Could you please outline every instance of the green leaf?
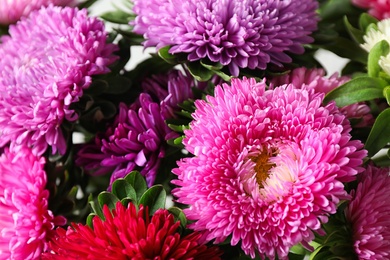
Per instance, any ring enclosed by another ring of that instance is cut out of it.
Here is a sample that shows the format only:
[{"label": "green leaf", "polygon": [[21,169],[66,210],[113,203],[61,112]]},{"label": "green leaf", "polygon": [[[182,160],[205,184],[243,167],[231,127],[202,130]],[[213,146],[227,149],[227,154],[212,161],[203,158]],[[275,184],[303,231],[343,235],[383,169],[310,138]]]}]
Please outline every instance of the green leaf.
[{"label": "green leaf", "polygon": [[169,53],[171,46],[166,46],[160,49],[159,49],[158,53],[159,57],[160,57],[168,63],[171,64],[178,64],[178,60],[176,56]]},{"label": "green leaf", "polygon": [[86,223],[89,227],[93,228],[93,226],[92,219],[97,216],[98,216],[98,215],[94,213],[91,213],[87,216]]},{"label": "green leaf", "polygon": [[120,200],[127,198],[128,198],[134,201],[137,201],[137,195],[135,189],[124,179],[120,178],[120,179],[115,180],[113,184],[112,185],[112,193],[117,196]]},{"label": "green leaf", "polygon": [[388,86],[384,88],[383,93],[384,97],[385,97],[388,104],[390,105],[390,86]]},{"label": "green leaf", "polygon": [[148,206],[150,215],[153,215],[158,209],[165,208],[166,198],[166,192],[163,187],[162,185],[154,185],[145,192],[142,196],[139,201],[139,204],[141,204],[145,206]]},{"label": "green leaf", "polygon": [[105,92],[109,87],[108,82],[104,80],[100,79],[93,79],[92,83],[91,83],[90,87],[85,90],[84,92],[85,96],[86,94],[96,96],[101,94]]},{"label": "green leaf", "polygon": [[387,108],[380,113],[376,119],[376,120],[371,130],[367,140],[365,144],[365,147],[368,151],[368,156],[371,157],[375,155],[378,151],[387,145],[390,141],[390,108]]},{"label": "green leaf", "polygon": [[92,200],[90,201],[89,202],[89,203],[92,209],[93,213],[95,213],[97,215],[103,220],[105,219],[102,209],[102,207],[98,204],[100,203],[96,203],[96,202]]},{"label": "green leaf", "polygon": [[214,74],[214,72],[204,67],[200,62],[196,61],[197,62],[192,62],[188,63],[188,69],[191,74],[196,80],[201,81],[207,81],[211,79],[211,78]]},{"label": "green leaf", "polygon": [[210,70],[214,70],[213,71],[217,70],[221,70],[223,67],[223,65],[217,62],[213,62],[206,60],[204,60],[204,59],[200,61],[200,64],[206,68]]},{"label": "green leaf", "polygon": [[377,24],[378,20],[372,16],[367,13],[362,13],[360,17],[359,18],[359,25],[361,29],[362,29],[364,33],[366,33],[370,26],[375,25]]},{"label": "green leaf", "polygon": [[112,94],[120,94],[124,93],[130,88],[132,83],[131,80],[126,77],[122,76],[114,76],[116,77],[111,77],[107,79],[108,86],[110,86],[106,89],[105,93]]},{"label": "green leaf", "polygon": [[350,59],[350,60],[366,64],[368,55],[366,51],[364,50],[352,40],[343,37],[339,37],[329,44],[319,46],[330,51],[341,57]]},{"label": "green leaf", "polygon": [[167,210],[176,218],[174,219],[180,221],[182,227],[186,227],[187,223],[187,219],[185,214],[183,213],[182,209],[181,209],[177,207],[172,207]]},{"label": "green leaf", "polygon": [[137,171],[133,171],[127,175],[124,179],[134,188],[136,193],[137,201],[138,202],[141,197],[147,189],[147,185],[144,177]]},{"label": "green leaf", "polygon": [[365,33],[363,31],[352,26],[347,17],[348,16],[344,16],[344,23],[346,27],[348,32],[353,39],[358,43],[363,43],[364,41],[363,37]]},{"label": "green leaf", "polygon": [[127,25],[131,19],[132,18],[131,14],[129,14],[120,10],[115,10],[117,11],[112,11],[104,13],[101,16],[101,18],[107,21],[118,24],[123,24]]},{"label": "green leaf", "polygon": [[176,132],[183,133],[185,129],[186,130],[190,128],[189,127],[188,125],[180,125],[168,124],[169,129],[170,128]]},{"label": "green leaf", "polygon": [[371,77],[378,77],[381,70],[382,70],[379,64],[379,61],[382,56],[386,56],[389,52],[389,44],[386,40],[382,40],[374,45],[374,46],[370,51],[368,57],[368,62],[367,66],[368,74]]},{"label": "green leaf", "polygon": [[337,106],[341,107],[363,101],[371,100],[377,98],[383,98],[383,88],[387,85],[386,81],[382,80],[378,78],[364,77],[359,77],[349,81],[337,88],[327,94],[324,99],[325,104],[333,100],[336,102]]},{"label": "green leaf", "polygon": [[309,252],[300,244],[296,244],[298,245],[293,245],[295,246],[291,247],[290,252],[295,254],[298,255],[305,255]]},{"label": "green leaf", "polygon": [[102,209],[104,205],[107,205],[110,210],[115,208],[116,203],[120,200],[113,194],[109,192],[105,191],[102,191],[98,196],[98,202]]},{"label": "green leaf", "polygon": [[346,15],[352,14],[352,15],[356,13],[356,8],[352,5],[350,0],[328,0],[323,4],[322,4],[319,10],[319,13],[322,19],[322,20],[333,21],[333,22],[338,19]]}]

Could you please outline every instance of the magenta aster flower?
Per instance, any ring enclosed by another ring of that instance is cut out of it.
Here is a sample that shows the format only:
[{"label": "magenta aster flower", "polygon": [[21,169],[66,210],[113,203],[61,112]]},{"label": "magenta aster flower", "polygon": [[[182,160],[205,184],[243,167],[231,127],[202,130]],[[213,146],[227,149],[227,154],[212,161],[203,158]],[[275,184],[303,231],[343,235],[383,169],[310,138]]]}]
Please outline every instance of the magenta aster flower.
[{"label": "magenta aster flower", "polygon": [[179,110],[178,105],[188,99],[194,97],[191,88],[198,85],[193,78],[177,70],[173,70],[168,73],[163,75],[155,75],[149,78],[145,78],[142,83],[142,88],[144,92],[140,96],[136,103],[128,107],[122,103],[119,108],[119,114],[116,118],[113,124],[109,126],[105,134],[98,134],[93,142],[82,146],[78,153],[77,164],[85,168],[90,174],[99,175],[112,172],[111,183],[118,178],[124,177],[128,173],[133,170],[137,170],[146,177],[147,182],[149,186],[153,186],[161,159],[165,156],[166,140],[176,137],[177,134],[166,125],[165,120],[176,116],[174,112]]},{"label": "magenta aster flower", "polygon": [[367,170],[361,175],[357,189],[351,192],[352,198],[346,211],[347,220],[352,224],[352,228],[355,251],[360,259],[390,259],[390,221],[389,217],[390,213],[390,183],[389,168],[377,168],[373,166],[368,166]]},{"label": "magenta aster flower", "polygon": [[50,243],[51,253],[44,254],[43,259],[113,259],[111,260],[124,259],[140,260],[149,259],[219,259],[220,252],[217,247],[208,247],[198,242],[201,234],[193,233],[182,237],[178,232],[180,222],[175,222],[173,216],[166,209],[160,209],[150,218],[147,210],[141,205],[139,212],[131,202],[126,209],[119,201],[111,213],[106,205],[103,207],[104,221],[97,216],[93,217],[93,230],[88,226],[74,223],[66,230],[59,228],[56,231],[56,235]]},{"label": "magenta aster flower", "polygon": [[268,63],[280,65],[292,61],[287,53],[304,53],[303,44],[311,43],[313,39],[309,35],[316,30],[318,18],[316,12],[318,5],[317,1],[309,0],[284,1],[278,0],[267,1],[261,0],[240,1],[238,0],[230,1],[216,0],[218,1],[202,0],[198,1],[156,0],[148,1],[134,0],[134,11],[137,16],[133,23],[135,32],[143,35],[146,39],[144,46],[156,46],[158,49],[165,46],[171,46],[170,53],[187,53],[190,61],[198,60],[206,57],[214,62],[218,62],[229,67],[231,73],[235,76],[239,74],[239,68],[265,69]]},{"label": "magenta aster flower", "polygon": [[315,237],[313,232],[322,233],[321,224],[326,222],[329,214],[335,213],[339,200],[349,198],[342,183],[354,180],[356,174],[362,170],[360,166],[366,153],[361,142],[351,140],[349,121],[339,111],[333,102],[322,107],[324,94],[311,92],[305,89],[297,88],[292,84],[280,86],[266,91],[265,80],[257,84],[254,79],[232,79],[231,86],[224,84],[215,88],[214,97],[207,95],[207,101],[199,100],[195,101],[196,109],[193,115],[194,120],[185,134],[183,142],[186,148],[194,157],[182,159],[173,171],[179,178],[171,182],[179,186],[172,191],[178,202],[189,205],[184,211],[189,220],[194,220],[190,228],[203,233],[203,238],[207,241],[215,239],[215,243],[220,243],[230,236],[232,245],[240,244],[244,252],[254,258],[256,251],[262,256],[285,258],[291,246],[301,242],[304,246]]},{"label": "magenta aster flower", "polygon": [[152,101],[151,97],[147,94],[143,93],[139,97],[138,101],[129,107],[122,102],[119,107],[119,113],[114,122],[107,130],[104,135],[97,135],[94,143],[85,145],[78,153],[77,164],[84,167],[88,171],[93,174],[103,174],[108,172],[112,172],[111,183],[118,178],[122,178],[132,170],[138,170],[145,177],[149,186],[153,185],[161,159],[165,156],[165,141],[173,131],[169,129],[161,112],[160,105]]},{"label": "magenta aster flower", "polygon": [[5,24],[5,25],[9,24],[14,23],[20,19],[21,17],[25,17],[29,15],[32,11],[37,10],[44,6],[48,6],[51,4],[58,6],[69,6],[75,4],[75,0],[2,0],[0,7],[0,24]]},{"label": "magenta aster flower", "polygon": [[0,53],[0,147],[11,141],[11,150],[20,145],[25,145],[32,148],[35,154],[41,154],[51,145],[54,154],[57,150],[62,154],[66,151],[65,139],[60,127],[64,120],[75,121],[78,116],[70,106],[82,96],[84,89],[89,87],[92,75],[108,72],[107,65],[114,61],[112,54],[116,46],[106,43],[106,35],[103,22],[87,16],[87,11],[68,7],[63,8],[51,6],[32,13],[29,17],[16,24],[10,26],[9,31],[10,35],[1,37]]},{"label": "magenta aster flower", "polygon": [[48,203],[49,191],[45,189],[46,183],[46,174],[44,170],[45,158],[34,156],[30,149],[24,148],[17,153],[12,153],[6,148],[4,152],[0,157],[0,259],[40,259],[40,254],[48,249],[48,242],[55,225],[64,225],[66,221],[63,217],[54,217],[52,213],[48,208]]},{"label": "magenta aster flower", "polygon": [[358,7],[365,9],[369,9],[368,13],[380,20],[388,18],[390,18],[390,2],[387,0],[352,0],[352,3]]},{"label": "magenta aster flower", "polygon": [[[339,77],[337,72],[329,77],[325,77],[325,70],[321,69],[309,69],[302,67],[300,68],[293,69],[290,73],[274,77],[270,80],[271,87],[278,86],[291,83],[298,87],[304,87],[313,91],[326,94],[350,80],[350,78],[346,76]],[[356,119],[360,121],[356,126],[362,127],[365,126],[372,125],[374,120],[369,107],[364,102],[360,102],[343,107],[340,108],[340,111],[345,114],[348,119]]]}]

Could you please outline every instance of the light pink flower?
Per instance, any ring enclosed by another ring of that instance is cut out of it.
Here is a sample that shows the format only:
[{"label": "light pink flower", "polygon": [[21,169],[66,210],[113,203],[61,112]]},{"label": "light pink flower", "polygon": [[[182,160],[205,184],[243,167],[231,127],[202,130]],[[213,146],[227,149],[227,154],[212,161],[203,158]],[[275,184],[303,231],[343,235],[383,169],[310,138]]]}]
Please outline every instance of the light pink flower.
[{"label": "light pink flower", "polygon": [[14,23],[20,19],[21,17],[25,17],[29,15],[32,11],[37,10],[44,6],[48,6],[51,4],[58,6],[70,6],[75,4],[76,0],[2,0],[0,6],[0,24],[5,24],[5,25],[9,24]]},{"label": "light pink flower", "polygon": [[40,254],[46,250],[48,246],[47,242],[55,225],[65,225],[65,219],[61,217],[54,217],[52,213],[48,208],[48,202],[49,192],[45,189],[46,183],[46,174],[44,170],[45,158],[34,156],[29,149],[25,148],[21,149],[18,153],[12,153],[6,148],[4,153],[0,156],[0,259],[40,259]]},{"label": "light pink flower", "polygon": [[86,11],[68,7],[63,8],[51,6],[32,13],[29,18],[9,27],[10,35],[0,38],[0,107],[0,147],[10,142],[11,150],[20,145],[32,147],[35,154],[43,154],[50,145],[54,154],[58,150],[62,155],[66,149],[65,138],[60,126],[65,120],[74,121],[79,117],[71,107],[72,103],[77,102],[83,94],[83,90],[89,87],[92,75],[105,73],[109,71],[107,66],[115,60],[112,54],[116,47],[106,43],[107,37],[103,22],[88,16]]},{"label": "light pink flower", "polygon": [[[304,67],[293,69],[290,73],[274,77],[270,81],[271,87],[286,84],[292,84],[298,87],[304,87],[311,90],[315,92],[327,94],[331,91],[337,88],[350,80],[350,77],[344,76],[339,76],[337,72],[328,77],[327,77],[324,69],[308,69]],[[370,110],[369,106],[362,102],[353,104],[340,108],[340,111],[345,114],[348,119],[354,119],[359,122],[354,126],[362,127],[372,125],[374,120]]]},{"label": "light pink flower", "polygon": [[356,174],[362,170],[360,166],[366,154],[360,141],[351,140],[349,121],[340,112],[333,102],[325,106],[321,106],[324,93],[316,93],[290,84],[266,90],[265,80],[256,84],[254,79],[242,79],[232,79],[231,86],[224,84],[215,88],[214,97],[206,96],[207,101],[199,100],[195,102],[196,110],[189,130],[185,131],[184,146],[194,157],[182,159],[173,171],[179,178],[173,181],[178,187],[172,191],[178,202],[189,205],[184,211],[187,217],[195,222],[189,226],[195,230],[202,232],[206,241],[215,239],[215,243],[220,243],[230,236],[232,245],[240,244],[245,253],[254,258],[257,251],[261,257],[282,259],[287,257],[290,247],[298,243],[306,245],[314,238],[314,232],[322,233],[321,224],[327,222],[329,214],[335,213],[339,200],[349,198],[342,183],[354,180]]},{"label": "light pink flower", "polygon": [[352,3],[357,6],[364,9],[368,9],[369,14],[370,14],[380,20],[387,18],[390,18],[390,1],[388,0],[352,0]]},{"label": "light pink flower", "polygon": [[379,168],[372,166],[368,166],[367,170],[361,175],[357,189],[352,191],[352,199],[346,211],[347,220],[352,224],[352,228],[355,251],[360,259],[368,259],[372,260],[381,259],[390,259],[390,205],[390,168]]}]

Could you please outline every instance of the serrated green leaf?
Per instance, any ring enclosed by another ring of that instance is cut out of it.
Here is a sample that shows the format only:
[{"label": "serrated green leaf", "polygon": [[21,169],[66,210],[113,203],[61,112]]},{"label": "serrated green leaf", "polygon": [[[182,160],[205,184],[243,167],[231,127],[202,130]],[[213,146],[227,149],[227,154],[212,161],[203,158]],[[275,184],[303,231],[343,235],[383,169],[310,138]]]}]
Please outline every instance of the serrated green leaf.
[{"label": "serrated green leaf", "polygon": [[349,81],[337,88],[327,94],[324,99],[325,104],[333,100],[334,100],[339,107],[343,107],[347,105],[353,104],[358,102],[372,100],[376,98],[383,98],[383,90],[387,83],[387,82],[378,78],[366,77],[359,77]]},{"label": "serrated green leaf", "polygon": [[117,198],[121,200],[125,198],[128,198],[134,201],[137,201],[137,195],[135,189],[124,179],[120,178],[120,179],[115,180],[113,184],[112,185],[112,192]]},{"label": "serrated green leaf", "polygon": [[370,51],[368,57],[368,61],[367,65],[368,75],[371,77],[378,77],[382,69],[379,64],[379,61],[382,56],[386,56],[389,52],[389,44],[386,40],[382,40],[374,45],[374,46]]},{"label": "serrated green leaf", "polygon": [[181,209],[177,207],[172,207],[167,210],[176,218],[174,219],[180,221],[180,223],[182,227],[186,227],[187,223],[187,219],[186,216],[182,210],[183,209]]},{"label": "serrated green leaf", "polygon": [[193,62],[189,62],[187,66],[190,73],[196,80],[201,81],[207,81],[211,79],[211,78],[214,74],[214,72],[208,69],[201,65],[201,63],[197,61]]},{"label": "serrated green leaf", "polygon": [[365,144],[365,147],[368,151],[368,156],[371,157],[375,155],[381,149],[387,145],[390,141],[390,108],[387,108],[380,113],[376,119],[376,120],[372,128]]},{"label": "serrated green leaf", "polygon": [[137,201],[138,202],[141,197],[147,189],[147,185],[144,177],[137,171],[133,171],[127,175],[124,179],[133,187],[136,193]]},{"label": "serrated green leaf", "polygon": [[141,197],[139,201],[140,206],[141,205],[148,206],[150,215],[153,215],[158,209],[165,208],[166,198],[166,192],[162,185],[154,185],[145,192]]},{"label": "serrated green leaf", "polygon": [[104,205],[107,205],[110,210],[115,208],[116,203],[120,200],[113,194],[109,192],[105,191],[102,191],[98,196],[98,202],[101,208],[103,208]]}]

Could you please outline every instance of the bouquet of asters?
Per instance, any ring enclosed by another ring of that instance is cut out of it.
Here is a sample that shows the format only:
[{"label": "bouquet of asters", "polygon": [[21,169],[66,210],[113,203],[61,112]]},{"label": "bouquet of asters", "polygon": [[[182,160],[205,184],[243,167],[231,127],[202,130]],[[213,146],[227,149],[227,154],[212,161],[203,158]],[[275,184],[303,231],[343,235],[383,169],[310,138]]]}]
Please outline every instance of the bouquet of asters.
[{"label": "bouquet of asters", "polygon": [[[0,0],[0,259],[275,259],[390,259],[390,18],[390,2],[378,0],[122,0],[114,3],[115,8],[94,14],[102,0]],[[325,68],[318,54],[323,52],[343,59]],[[145,53],[143,61],[137,58],[138,51]],[[338,72],[330,73],[333,65],[341,68]]]}]

